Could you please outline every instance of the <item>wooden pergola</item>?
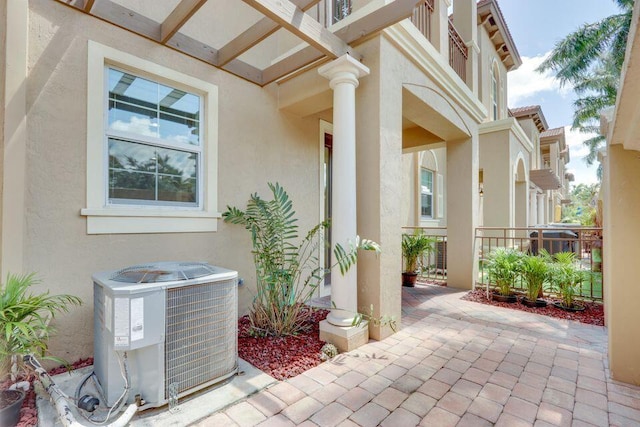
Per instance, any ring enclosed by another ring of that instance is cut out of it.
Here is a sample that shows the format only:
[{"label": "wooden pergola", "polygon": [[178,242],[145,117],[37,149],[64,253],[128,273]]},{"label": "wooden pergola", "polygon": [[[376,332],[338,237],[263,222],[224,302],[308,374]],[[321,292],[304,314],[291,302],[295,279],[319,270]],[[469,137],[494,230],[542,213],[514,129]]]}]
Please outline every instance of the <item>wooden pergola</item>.
[{"label": "wooden pergola", "polygon": [[[306,13],[321,0],[224,0],[230,2],[244,3],[261,14],[262,18],[250,23],[237,34],[233,34],[230,40],[218,46],[208,40],[194,38],[180,31],[194,18],[220,17],[216,15],[215,0],[168,0],[176,4],[168,15],[160,23],[153,19],[144,11],[130,9],[112,0],[55,0],[84,13],[112,24],[219,68],[258,85],[264,86],[307,67],[348,54],[359,61],[363,57],[352,47],[385,28],[410,16],[418,0],[374,0],[366,8],[366,12],[360,13],[352,21],[333,32]],[[261,68],[238,58],[243,54],[273,35],[278,29],[284,29],[297,37],[305,44],[283,58],[275,58],[270,65]],[[225,19],[239,19],[239,16],[229,16]],[[149,2],[149,6],[155,6],[154,2]]]}]

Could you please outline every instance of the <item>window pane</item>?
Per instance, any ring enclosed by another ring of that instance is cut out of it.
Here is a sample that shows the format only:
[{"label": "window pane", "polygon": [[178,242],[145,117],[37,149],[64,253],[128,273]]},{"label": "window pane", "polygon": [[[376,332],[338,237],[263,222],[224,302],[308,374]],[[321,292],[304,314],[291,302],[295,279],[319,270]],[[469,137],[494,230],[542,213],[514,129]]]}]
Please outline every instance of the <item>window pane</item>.
[{"label": "window pane", "polygon": [[156,151],[157,156],[158,170],[159,173],[167,175],[173,175],[186,178],[196,178],[196,163],[197,155],[193,153],[169,149],[159,148]]},{"label": "window pane", "polygon": [[113,169],[110,170],[109,189],[109,199],[116,199],[149,200],[155,200],[155,174],[140,172],[132,172]]},{"label": "window pane", "polygon": [[432,217],[432,195],[430,194],[422,194],[421,197],[421,216],[426,217]]},{"label": "window pane", "polygon": [[433,189],[433,173],[430,171],[426,169],[422,168],[421,171],[421,186],[426,187],[430,193]]},{"label": "window pane", "polygon": [[181,143],[197,145],[199,144],[199,122],[187,118],[161,113],[160,116],[160,138]]},{"label": "window pane", "polygon": [[109,141],[109,165],[110,169],[115,169],[122,170],[156,172],[156,149],[152,146],[111,139]]},{"label": "window pane", "polygon": [[109,104],[108,123],[109,129],[114,130],[133,133],[145,136],[158,137],[158,131],[157,112],[140,106],[110,100]]},{"label": "window pane", "polygon": [[193,204],[197,202],[198,154],[165,148],[158,148],[148,145],[113,139],[109,139],[109,196],[110,200],[117,199],[144,200],[151,202],[163,201],[188,203]]},{"label": "window pane", "polygon": [[159,176],[158,185],[158,200],[164,201],[183,202],[196,203],[196,178],[188,178],[184,179],[178,176]]},{"label": "window pane", "polygon": [[127,73],[112,69],[109,69],[109,96],[111,99],[122,100],[127,102],[134,103],[151,107],[158,104],[158,84],[143,78]]},{"label": "window pane", "polygon": [[199,145],[200,141],[199,121],[200,117],[200,97],[196,95],[142,78],[131,74],[109,68],[109,104],[108,129],[133,133],[144,136],[157,137],[176,142]]}]

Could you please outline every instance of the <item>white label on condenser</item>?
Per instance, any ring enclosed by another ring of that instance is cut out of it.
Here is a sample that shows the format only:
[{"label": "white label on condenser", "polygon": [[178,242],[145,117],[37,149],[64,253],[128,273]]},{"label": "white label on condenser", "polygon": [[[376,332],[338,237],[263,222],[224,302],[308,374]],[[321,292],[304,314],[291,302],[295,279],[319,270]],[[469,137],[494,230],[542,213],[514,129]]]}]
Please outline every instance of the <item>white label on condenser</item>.
[{"label": "white label on condenser", "polygon": [[129,299],[121,298],[114,298],[114,346],[127,346],[129,343],[129,307]]},{"label": "white label on condenser", "polygon": [[135,298],[131,300],[131,341],[135,341],[140,340],[144,338],[144,298]]},{"label": "white label on condenser", "polygon": [[106,328],[110,333],[112,330],[113,310],[112,303],[112,299],[109,295],[105,295],[104,302],[104,320]]}]

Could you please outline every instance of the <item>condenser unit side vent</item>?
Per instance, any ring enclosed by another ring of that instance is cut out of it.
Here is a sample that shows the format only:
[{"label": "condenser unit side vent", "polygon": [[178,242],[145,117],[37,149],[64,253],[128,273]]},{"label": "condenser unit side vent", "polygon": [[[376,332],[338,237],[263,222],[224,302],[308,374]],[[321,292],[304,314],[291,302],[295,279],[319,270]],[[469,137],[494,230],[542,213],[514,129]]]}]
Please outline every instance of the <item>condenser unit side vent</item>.
[{"label": "condenser unit side vent", "polygon": [[237,347],[237,304],[235,300],[236,280],[221,282],[168,289],[167,295],[166,333],[165,350],[165,400],[169,395],[169,384],[177,384],[178,394],[207,383],[226,374],[236,367],[236,353],[228,350]]}]

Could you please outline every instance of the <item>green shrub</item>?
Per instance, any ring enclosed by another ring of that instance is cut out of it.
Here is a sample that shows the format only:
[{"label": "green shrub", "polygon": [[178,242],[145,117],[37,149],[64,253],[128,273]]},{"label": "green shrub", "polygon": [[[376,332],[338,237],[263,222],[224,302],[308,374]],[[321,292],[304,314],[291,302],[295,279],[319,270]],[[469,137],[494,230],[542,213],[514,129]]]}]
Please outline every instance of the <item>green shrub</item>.
[{"label": "green shrub", "polygon": [[11,367],[11,374],[13,381],[23,367],[19,356],[30,354],[36,355],[45,360],[52,360],[63,364],[67,364],[63,359],[49,355],[47,341],[54,330],[49,321],[59,312],[68,312],[70,305],[81,305],[81,300],[75,296],[67,295],[51,295],[47,292],[33,295],[28,292],[30,287],[38,282],[33,274],[23,275],[22,276],[9,274],[5,284],[0,284],[0,379],[5,378]]},{"label": "green shrub", "polygon": [[412,234],[403,234],[402,239],[402,252],[405,264],[404,272],[412,273],[416,272],[418,268],[418,259],[424,255],[428,255],[434,250],[435,239],[428,236],[417,230]]},{"label": "green shrub", "polygon": [[522,261],[524,255],[519,251],[511,248],[496,248],[490,253],[484,266],[487,269],[490,282],[495,284],[500,295],[507,296],[512,294],[511,288],[521,271]]},{"label": "green shrub", "polygon": [[[253,246],[252,252],[256,271],[256,294],[249,315],[253,333],[263,336],[269,335],[278,336],[294,334],[302,330],[307,322],[309,310],[304,304],[311,298],[328,271],[321,267],[317,255],[324,244],[323,233],[329,228],[329,222],[325,221],[312,228],[300,242],[297,223],[292,202],[284,189],[278,184],[268,184],[273,196],[273,200],[265,200],[256,194],[251,195],[245,211],[229,206],[223,216],[225,222],[242,225],[250,232]],[[380,245],[370,240],[357,238],[347,249],[337,243],[333,251],[335,262],[342,275],[356,263],[358,249],[380,252]]]},{"label": "green shrub", "polygon": [[537,299],[540,294],[544,284],[549,278],[550,268],[549,263],[552,261],[547,251],[541,250],[539,256],[531,255],[526,255],[522,258],[521,271],[521,275],[527,286],[527,299],[532,301]]}]

